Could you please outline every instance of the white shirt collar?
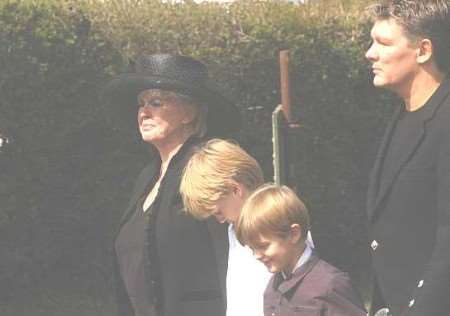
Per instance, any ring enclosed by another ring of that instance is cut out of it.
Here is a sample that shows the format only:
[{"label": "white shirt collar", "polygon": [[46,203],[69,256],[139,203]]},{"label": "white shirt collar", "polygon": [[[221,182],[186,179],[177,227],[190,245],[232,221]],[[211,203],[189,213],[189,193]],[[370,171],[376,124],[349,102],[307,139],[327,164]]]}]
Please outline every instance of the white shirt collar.
[{"label": "white shirt collar", "polygon": [[[308,261],[312,254],[312,249],[307,241],[305,244],[305,248],[302,254],[298,260],[292,271],[292,273],[294,272],[304,264]],[[287,277],[285,273],[283,271],[282,273],[283,277],[286,279]]]}]

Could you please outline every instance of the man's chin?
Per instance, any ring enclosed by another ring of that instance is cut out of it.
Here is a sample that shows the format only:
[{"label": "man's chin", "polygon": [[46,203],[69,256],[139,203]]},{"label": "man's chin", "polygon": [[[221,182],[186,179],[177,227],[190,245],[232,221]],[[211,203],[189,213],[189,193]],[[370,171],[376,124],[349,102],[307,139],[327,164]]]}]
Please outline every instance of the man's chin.
[{"label": "man's chin", "polygon": [[385,81],[380,78],[379,79],[376,75],[373,80],[373,85],[378,88],[382,88],[385,87]]}]

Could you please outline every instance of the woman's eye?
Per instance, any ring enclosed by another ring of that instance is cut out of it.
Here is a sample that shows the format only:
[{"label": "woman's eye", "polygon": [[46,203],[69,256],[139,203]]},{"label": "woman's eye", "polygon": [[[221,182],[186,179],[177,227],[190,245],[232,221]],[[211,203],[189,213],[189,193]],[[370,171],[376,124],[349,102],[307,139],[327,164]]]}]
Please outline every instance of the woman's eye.
[{"label": "woman's eye", "polygon": [[138,103],[139,107],[144,107],[150,105],[148,106],[155,107],[161,107],[163,104],[162,100],[159,98],[151,98],[153,99],[145,100],[139,100]]},{"label": "woman's eye", "polygon": [[161,99],[157,98],[153,99],[152,99],[147,103],[153,107],[160,107],[162,104]]}]

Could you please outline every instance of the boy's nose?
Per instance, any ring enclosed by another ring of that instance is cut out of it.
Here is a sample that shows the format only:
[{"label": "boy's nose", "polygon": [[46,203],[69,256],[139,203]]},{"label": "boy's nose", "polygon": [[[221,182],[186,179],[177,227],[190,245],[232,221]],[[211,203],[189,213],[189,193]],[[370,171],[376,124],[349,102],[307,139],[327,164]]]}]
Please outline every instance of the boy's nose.
[{"label": "boy's nose", "polygon": [[259,251],[254,250],[253,252],[254,256],[257,260],[261,260],[263,257],[262,253]]}]

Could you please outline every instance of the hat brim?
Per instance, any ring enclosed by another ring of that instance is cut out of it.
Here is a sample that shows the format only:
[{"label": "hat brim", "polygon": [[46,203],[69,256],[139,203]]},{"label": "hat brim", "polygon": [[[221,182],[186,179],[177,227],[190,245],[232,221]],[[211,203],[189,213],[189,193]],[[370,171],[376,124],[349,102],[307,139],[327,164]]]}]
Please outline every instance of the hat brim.
[{"label": "hat brim", "polygon": [[132,73],[130,74],[123,74],[110,81],[102,91],[101,96],[103,100],[113,106],[115,111],[112,115],[119,115],[121,119],[129,120],[135,126],[137,110],[137,97],[140,92],[149,89],[160,89],[175,92],[189,96],[200,104],[208,108],[207,123],[207,135],[211,137],[228,137],[237,133],[241,126],[240,112],[235,105],[225,97],[218,93],[216,88],[208,84],[207,86],[197,86],[180,81],[158,76],[144,76]]}]

